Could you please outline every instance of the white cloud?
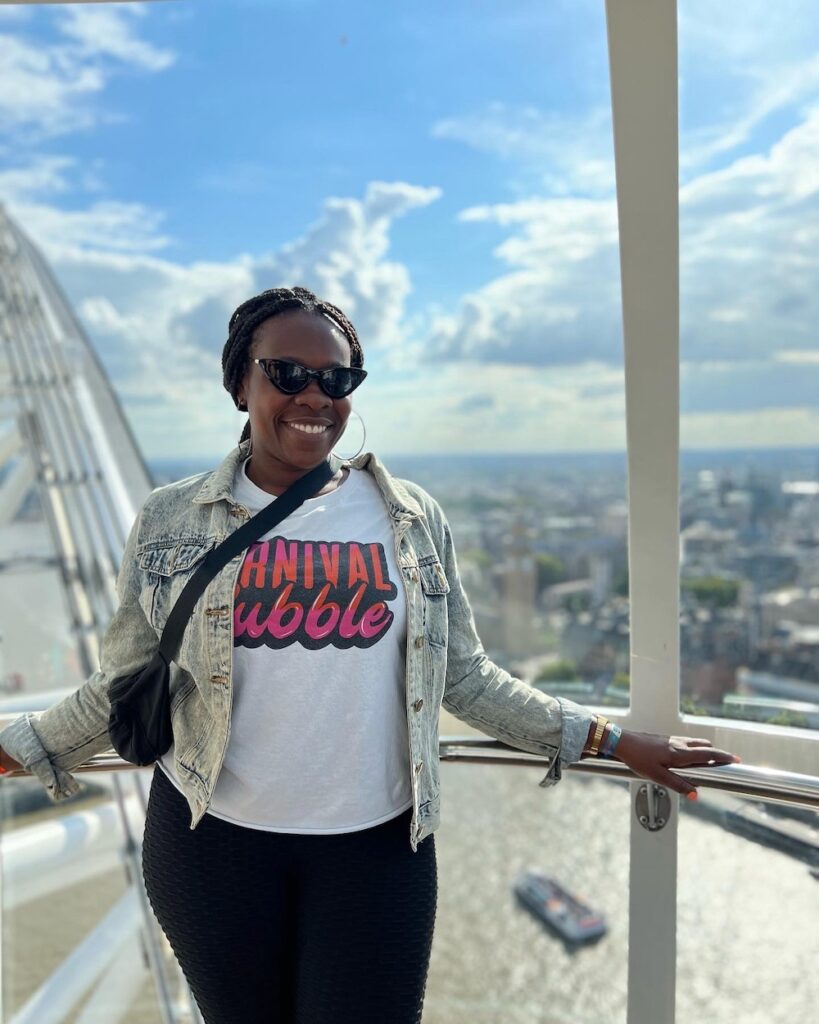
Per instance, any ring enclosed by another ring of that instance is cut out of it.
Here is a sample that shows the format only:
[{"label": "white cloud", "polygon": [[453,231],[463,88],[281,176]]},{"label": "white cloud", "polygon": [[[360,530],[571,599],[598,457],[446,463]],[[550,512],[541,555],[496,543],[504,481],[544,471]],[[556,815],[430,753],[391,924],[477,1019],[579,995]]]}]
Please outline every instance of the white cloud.
[{"label": "white cloud", "polygon": [[102,253],[115,251],[141,253],[159,250],[169,244],[170,238],[158,233],[164,214],[137,202],[126,203],[114,200],[100,200],[86,208],[70,210],[43,203],[24,201],[8,204],[11,211],[28,232],[39,239],[49,250],[53,258],[67,258],[73,250],[86,249]]},{"label": "white cloud", "polygon": [[[798,114],[801,104],[815,96],[819,81],[819,56],[816,52],[816,41],[819,36],[819,8],[810,0],[785,0],[773,7],[764,0],[726,0],[718,5],[709,0],[689,0],[678,9],[681,85],[682,137],[680,158],[685,177],[752,141],[754,133],[771,115],[792,109]],[[692,108],[691,123],[686,115]]]},{"label": "white cloud", "polygon": [[0,196],[6,202],[24,202],[40,195],[54,196],[69,191],[72,187],[66,173],[75,166],[76,160],[67,156],[52,156],[42,155],[23,166],[0,168]]},{"label": "white cloud", "polygon": [[398,182],[374,182],[368,184],[363,199],[331,198],[325,200],[322,216],[309,227],[303,236],[272,254],[255,261],[254,272],[257,292],[276,283],[302,284],[343,309],[354,324],[366,353],[369,349],[396,345],[401,336],[405,303],[411,289],[410,274],[404,265],[388,258],[391,227],[394,221],[415,209],[425,207],[439,198],[441,189]]},{"label": "white cloud", "polygon": [[753,138],[754,131],[770,116],[793,107],[815,95],[819,82],[819,55],[812,55],[804,60],[774,68],[768,58],[757,65],[758,70],[738,69],[735,73],[745,78],[752,75],[754,81],[744,83],[745,87],[734,100],[723,100],[720,119],[703,126],[691,127],[683,126],[680,148],[680,161],[684,181],[694,172],[747,143]]},{"label": "white cloud", "polygon": [[748,314],[747,310],[735,308],[725,307],[718,309],[713,309],[708,315],[712,320],[725,323],[740,323],[748,320]]},{"label": "white cloud", "polygon": [[814,50],[819,28],[819,10],[811,0],[780,0],[774,9],[767,0],[725,0],[716,6],[711,0],[687,0],[678,11],[679,33],[682,45],[690,48],[703,58],[723,63],[738,71],[743,70],[750,74],[764,74],[764,65],[780,66],[784,62],[803,56]]},{"label": "white cloud", "polygon": [[[819,109],[807,109],[799,123],[761,153],[740,157],[718,171],[701,174],[681,188],[681,436],[685,445],[805,444],[815,440],[819,426],[819,363],[815,325],[819,322],[819,294],[815,286],[819,260]],[[441,411],[426,427],[430,439],[440,430],[454,448],[488,448],[529,450],[623,447],[624,418],[616,212],[613,200],[550,198],[469,207],[459,214],[463,225],[488,221],[507,229],[507,237],[493,252],[505,268],[496,277],[463,297],[457,310],[447,310],[430,319],[428,354],[444,363],[436,379],[448,383],[468,410],[471,396],[489,388],[497,402],[467,418],[460,428]],[[512,403],[504,399],[503,386],[511,388]],[[541,418],[527,416],[529,408],[540,409]],[[491,363],[491,372],[475,369]]]},{"label": "white cloud", "polygon": [[[680,5],[679,18],[681,136],[679,157],[683,182],[702,170],[728,160],[731,153],[749,144],[766,119],[786,111],[799,112],[802,105],[816,95],[819,84],[819,55],[815,49],[819,33],[819,7],[810,0],[785,0],[774,9],[764,0],[725,0],[717,6],[710,0],[692,0]],[[589,85],[606,98],[583,111],[566,112],[564,97],[553,108],[493,101],[473,110],[440,118],[431,126],[432,138],[462,143],[474,150],[498,157],[515,170],[516,179],[537,185],[547,196],[612,196],[615,190],[613,135],[608,83],[596,82]],[[582,43],[570,39],[567,44],[582,52]]]},{"label": "white cloud", "polygon": [[0,131],[25,144],[86,129],[97,123],[118,118],[95,107],[92,101],[103,89],[113,74],[127,66],[150,73],[164,70],[174,61],[174,53],[158,48],[138,37],[134,30],[133,18],[141,13],[139,4],[114,7],[92,7],[66,6],[57,13],[56,28],[62,37],[55,42],[46,42],[43,38],[29,39],[22,30],[14,34],[0,33]]},{"label": "white cloud", "polygon": [[[529,107],[492,104],[478,112],[437,121],[432,134],[523,165],[536,193],[520,202],[475,204],[458,215],[464,233],[485,222],[504,228],[506,237],[494,250],[500,272],[453,306],[406,314],[412,283],[408,267],[390,256],[394,221],[439,199],[440,189],[399,182],[372,182],[361,197],[330,197],[313,225],[274,253],[240,254],[220,262],[181,264],[159,257],[171,240],[163,230],[163,213],[138,202],[76,200],[76,193],[99,188],[99,179],[66,156],[39,156],[0,171],[0,196],[45,250],[102,356],[149,456],[173,453],[209,456],[236,440],[242,421],[222,388],[220,358],[230,312],[247,296],[276,284],[304,284],[344,308],[359,331],[373,376],[355,398],[368,426],[368,447],[386,451],[452,449],[623,448],[625,435],[617,230],[609,112],[595,109],[577,119]],[[806,105],[819,78],[815,55],[798,47],[794,28],[771,33],[769,61],[761,61],[763,9],[755,5],[757,23],[733,25],[737,32],[703,30],[695,45],[721,61],[738,90],[712,122],[689,133],[682,145],[688,176],[681,191],[683,439],[686,444],[802,443],[817,436],[819,382],[815,335],[819,301],[814,297],[819,233],[819,119]],[[153,73],[169,66],[174,55],[140,40],[135,30],[142,8],[61,8],[58,44],[35,44],[0,33],[0,128],[37,130],[44,137],[87,127],[108,116],[94,103],[117,68]],[[729,159],[769,114],[790,107],[798,125],[753,155]],[[262,166],[239,162],[215,168],[199,185],[256,188],[265,183]],[[729,17],[709,4],[698,16],[703,25]],[[59,209],[48,201],[68,196],[74,209]],[[702,172],[718,155],[726,166]],[[380,372],[401,365],[401,376]]]},{"label": "white cloud", "polygon": [[551,195],[611,195],[614,189],[614,169],[611,113],[609,107],[595,107],[579,115],[571,115],[561,110],[542,111],[531,105],[519,106],[493,101],[481,111],[440,119],[431,128],[433,138],[459,141],[478,151],[495,155],[513,164],[518,173],[524,167],[537,172],[538,184]]},{"label": "white cloud", "polygon": [[[299,238],[266,255],[241,254],[221,262],[175,263],[154,254],[166,241],[158,232],[162,215],[139,204],[100,202],[73,213],[28,200],[9,205],[11,212],[43,250],[83,322],[130,414],[148,456],[167,453],[170,426],[175,454],[207,456],[236,441],[242,423],[222,385],[221,353],[231,312],[245,299],[267,287],[303,284],[341,307],[354,323],[372,369],[373,355],[402,353],[405,329],[405,303],[411,287],[407,267],[389,258],[391,228],[395,220],[438,199],[441,190],[401,182],[371,182],[361,199],[342,197],[326,199],[321,216]],[[40,169],[45,184],[70,185],[68,164]]]},{"label": "white cloud", "polygon": [[519,202],[467,208],[460,213],[459,218],[464,221],[491,221],[502,226],[521,224],[522,236],[509,239],[496,248],[495,255],[511,265],[522,267],[536,267],[542,271],[546,265],[550,265],[553,279],[560,277],[561,265],[566,262],[575,263],[588,259],[601,249],[617,243],[617,215],[615,202],[611,199],[601,200],[568,198],[564,199],[533,199]]},{"label": "white cloud", "polygon": [[511,204],[469,208],[461,212],[463,222],[488,221],[513,228],[515,232],[494,249],[494,254],[508,269],[481,288],[465,296],[457,316],[448,315],[432,321],[429,350],[437,358],[470,359],[535,366],[580,364],[592,361],[608,364],[620,362],[622,348],[617,310],[619,306],[619,278],[615,203],[611,200],[571,199],[540,199]]},{"label": "white cloud", "polygon": [[[446,451],[491,451],[596,450],[607,448],[618,451],[625,443],[624,388],[622,373],[592,364],[567,368],[558,375],[546,370],[534,372],[531,367],[494,365],[489,373],[484,363],[468,362],[421,367],[417,375],[381,381],[369,392],[364,385],[354,400],[368,427],[367,445],[376,451],[401,452]],[[583,396],[605,385],[605,390],[592,401]]]},{"label": "white cloud", "polygon": [[819,350],[808,351],[798,350],[794,351],[790,350],[781,350],[774,355],[775,361],[779,362],[814,365],[815,364],[819,365]]},{"label": "white cloud", "polygon": [[[397,219],[438,199],[441,190],[402,182],[370,182],[361,198],[333,197],[326,200],[319,218],[301,235],[271,254],[240,254],[220,262],[177,263],[158,256],[173,241],[163,230],[164,213],[141,202],[101,198],[89,203],[87,193],[100,190],[99,163],[35,151],[27,159],[24,147],[14,146],[14,156],[0,172],[0,200],[46,255],[77,311],[136,424],[141,441],[150,454],[167,452],[169,424],[173,424],[175,452],[202,455],[223,449],[225,434],[236,435],[240,421],[222,387],[221,355],[231,311],[246,298],[272,285],[303,284],[340,306],[355,324],[366,352],[401,353],[406,300],[412,287],[406,266],[389,258],[391,227]],[[139,5],[129,8],[63,8],[56,23],[61,40],[47,45],[0,34],[0,52],[9,57],[0,71],[0,126],[5,112],[7,130],[36,129],[30,140],[86,128],[101,119],[100,111],[80,102],[79,93],[101,92],[118,66],[156,73],[169,65],[173,56],[137,39],[133,17],[144,12]],[[214,172],[253,189],[262,177],[259,165],[237,163]],[[216,182],[205,177],[199,184],[211,188]]]},{"label": "white cloud", "polygon": [[703,175],[681,188],[681,281],[683,354],[691,359],[719,356],[739,362],[760,358],[774,359],[778,350],[816,349],[815,325],[819,320],[819,295],[816,288],[819,249],[819,108],[808,111],[800,124],[783,135],[767,152],[741,158],[722,170]]},{"label": "white cloud", "polygon": [[136,36],[130,18],[144,14],[144,5],[134,4],[123,7],[96,7],[74,5],[63,7],[59,28],[63,34],[78,43],[78,57],[83,58],[102,55],[114,58],[122,63],[149,71],[161,71],[172,65],[176,56],[172,51],[159,48]]},{"label": "white cloud", "polygon": [[0,35],[0,131],[6,134],[24,128],[33,129],[29,136],[34,139],[68,133],[87,127],[96,119],[89,107],[80,105],[79,101],[102,90],[106,78],[99,68],[79,65],[63,49],[42,47],[8,35]]},{"label": "white cloud", "polygon": [[685,448],[699,448],[798,447],[814,444],[819,434],[819,411],[813,406],[794,408],[763,407],[757,402],[757,408],[752,411],[730,414],[722,412],[681,416],[680,429],[681,446]]},{"label": "white cloud", "polygon": [[779,205],[791,205],[815,195],[819,190],[819,105],[807,109],[797,126],[789,130],[765,152],[741,157],[723,169],[701,175],[680,188],[680,201],[692,208],[716,216],[758,217]]},{"label": "white cloud", "polygon": [[[808,110],[798,126],[786,132],[765,152],[739,158],[723,169],[698,176],[681,188],[681,317],[683,358],[690,361],[725,360],[737,367],[750,360],[772,360],[780,347],[792,351],[816,349],[815,323],[819,322],[819,293],[815,287],[819,257],[819,108]],[[510,230],[508,236],[493,252],[506,269],[482,287],[464,296],[458,311],[432,322],[430,349],[439,358],[548,366],[569,366],[589,360],[614,365],[622,364],[616,212],[613,200],[546,198],[468,208],[460,214],[462,222],[490,221]],[[801,400],[782,386],[778,396],[784,404],[796,404]],[[727,378],[720,386],[730,393],[731,381]]]},{"label": "white cloud", "polygon": [[772,409],[816,408],[818,415],[817,397],[819,393],[819,364],[809,356],[805,360],[780,359],[777,352],[757,359],[749,359],[743,362],[731,361],[684,360],[681,367],[681,409],[684,415],[742,414],[756,410],[763,414]]},{"label": "white cloud", "polygon": [[[242,423],[222,385],[221,346],[227,334],[227,320],[232,309],[252,292],[252,271],[241,258],[230,262],[200,262],[182,265],[148,255],[92,252],[65,249],[52,265],[114,384],[148,458],[169,454],[199,458],[223,450],[237,440]],[[194,333],[186,317],[208,301],[214,318],[205,337]]]}]

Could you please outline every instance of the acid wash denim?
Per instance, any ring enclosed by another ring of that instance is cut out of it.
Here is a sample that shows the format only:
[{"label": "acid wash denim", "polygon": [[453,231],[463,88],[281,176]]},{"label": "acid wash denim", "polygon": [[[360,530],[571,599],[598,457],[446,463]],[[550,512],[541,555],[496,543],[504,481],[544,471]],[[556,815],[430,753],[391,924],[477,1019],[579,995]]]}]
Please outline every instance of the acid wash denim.
[{"label": "acid wash denim", "polygon": [[[568,699],[550,696],[512,676],[488,658],[476,631],[474,618],[458,573],[449,524],[439,504],[419,485],[392,476],[373,453],[365,453],[344,462],[331,455],[335,469],[344,464],[371,473],[383,496],[394,532],[396,555],[407,603],[406,701],[413,810],[410,834],[411,849],[438,827],[440,814],[438,709],[442,706],[464,722],[518,749],[550,757],[550,765],[541,787],[560,782],[564,766],[580,759],[594,713]],[[252,514],[235,500],[231,490],[235,467],[249,453],[249,439],[234,448],[216,469],[155,488],[145,501],[127,538],[117,582],[119,603],[101,643],[100,666],[77,690],[44,712],[22,714],[0,732],[0,746],[41,780],[55,802],[75,794],[80,785],[70,772],[97,753],[110,749],[108,684],[111,679],[134,672],[151,659],[173,603],[205,554]],[[243,557],[240,553],[216,575],[198,601],[169,674],[176,773],[191,810],[191,829],[195,829],[209,805],[228,744],[232,706],[233,592]]]}]

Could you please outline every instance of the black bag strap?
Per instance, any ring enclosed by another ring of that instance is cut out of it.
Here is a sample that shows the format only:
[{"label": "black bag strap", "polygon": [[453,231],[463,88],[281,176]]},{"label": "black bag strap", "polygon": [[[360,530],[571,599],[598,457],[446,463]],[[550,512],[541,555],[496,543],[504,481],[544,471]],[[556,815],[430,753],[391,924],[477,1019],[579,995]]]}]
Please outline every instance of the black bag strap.
[{"label": "black bag strap", "polygon": [[336,457],[325,460],[305,474],[208,553],[180,594],[171,611],[165,624],[160,641],[159,652],[168,665],[178,652],[184,630],[189,621],[195,605],[209,583],[229,561],[287,516],[331,479],[340,463]]}]

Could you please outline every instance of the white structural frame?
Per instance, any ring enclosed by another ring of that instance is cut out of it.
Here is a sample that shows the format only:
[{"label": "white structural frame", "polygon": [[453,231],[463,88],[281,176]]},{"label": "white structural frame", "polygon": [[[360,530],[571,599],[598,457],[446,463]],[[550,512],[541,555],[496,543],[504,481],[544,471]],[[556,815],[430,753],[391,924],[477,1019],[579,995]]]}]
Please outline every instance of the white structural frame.
[{"label": "white structural frame", "polygon": [[625,368],[628,475],[631,669],[632,705],[626,714],[606,713],[631,728],[705,737],[740,754],[745,762],[814,776],[819,762],[819,734],[805,729],[680,713],[679,665],[679,280],[677,57],[676,0],[606,0],[617,191]]},{"label": "white structural frame", "polygon": [[[679,710],[679,292],[677,56],[676,0],[606,0],[619,232],[626,399],[631,654],[629,728],[678,734],[685,732]],[[666,827],[647,832],[631,814],[629,874],[629,942],[627,996],[627,1024],[674,1024],[676,987],[676,896],[679,795],[671,794],[673,812]],[[632,808],[640,784],[629,784]]]},{"label": "white structural frame", "polygon": [[[46,523],[49,527],[81,665],[88,674],[99,666],[99,640],[117,605],[115,581],[127,533],[154,483],[112,386],[69,303],[38,249],[0,207],[0,341],[7,394],[16,403],[16,429],[0,440],[0,454],[10,457],[22,452],[34,471]],[[111,839],[119,843],[119,856],[136,909],[140,939],[157,997],[158,1017],[164,1024],[181,1024],[200,1019],[185,981],[153,915],[141,880],[140,839],[147,801],[143,777],[132,776],[138,798],[138,823],[133,822],[134,803],[123,796],[125,776],[111,776],[114,802],[82,816],[65,814],[44,828],[28,825],[0,838],[0,925],[6,906],[38,896],[52,884],[60,888],[100,873],[110,865]],[[74,1002],[95,986],[81,1014],[86,1018],[100,1014],[123,961],[125,947],[111,943],[111,929],[129,940],[132,916],[130,909],[105,917],[11,1019],[11,1024],[47,1021],[57,1024],[74,1011]],[[124,1001],[146,978],[129,967],[119,992]],[[4,493],[21,501],[25,494],[17,482]],[[168,982],[168,960],[176,972],[174,992]],[[19,882],[19,893],[9,895],[3,884]],[[0,984],[0,1021],[8,1019]],[[0,977],[3,949],[0,943]]]},{"label": "white structural frame", "polygon": [[[628,472],[631,671],[631,707],[622,717],[599,709],[628,728],[665,734],[708,737],[714,745],[740,753],[745,762],[813,775],[819,762],[819,736],[806,730],[681,714],[679,628],[679,178],[677,0],[606,0],[606,7],[618,214],[625,368]],[[676,954],[677,841],[680,797],[672,792],[672,815],[666,827],[652,833],[631,816],[628,994],[627,1024],[675,1024]],[[630,783],[632,809],[640,783]]]}]

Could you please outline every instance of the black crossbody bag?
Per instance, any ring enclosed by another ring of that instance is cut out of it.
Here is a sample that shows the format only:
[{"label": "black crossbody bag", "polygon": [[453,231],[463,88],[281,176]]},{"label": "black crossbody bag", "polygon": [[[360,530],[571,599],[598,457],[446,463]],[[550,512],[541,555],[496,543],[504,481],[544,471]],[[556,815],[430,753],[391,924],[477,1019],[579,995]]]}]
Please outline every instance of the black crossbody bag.
[{"label": "black crossbody bag", "polygon": [[173,738],[170,710],[170,663],[178,652],[183,633],[197,601],[216,574],[234,557],[292,512],[331,479],[335,470],[327,459],[304,475],[207,554],[180,594],[171,611],[163,629],[158,650],[148,664],[135,672],[112,680],[109,687],[109,734],[113,747],[122,758],[136,765],[143,766],[153,763],[170,748]]}]

